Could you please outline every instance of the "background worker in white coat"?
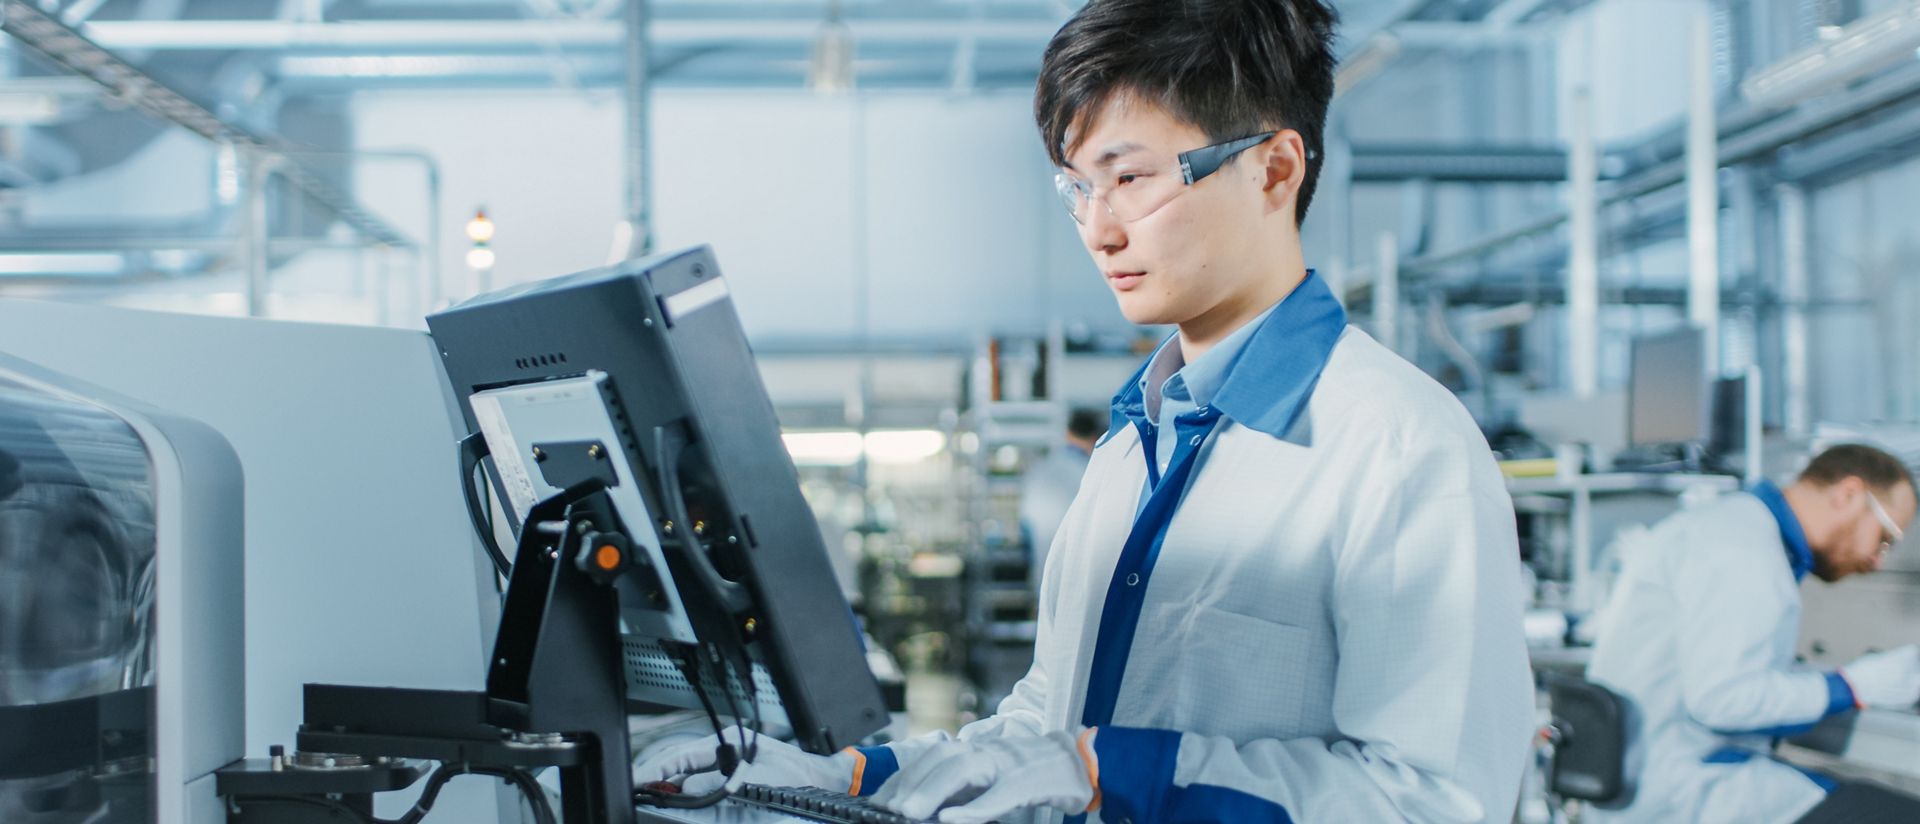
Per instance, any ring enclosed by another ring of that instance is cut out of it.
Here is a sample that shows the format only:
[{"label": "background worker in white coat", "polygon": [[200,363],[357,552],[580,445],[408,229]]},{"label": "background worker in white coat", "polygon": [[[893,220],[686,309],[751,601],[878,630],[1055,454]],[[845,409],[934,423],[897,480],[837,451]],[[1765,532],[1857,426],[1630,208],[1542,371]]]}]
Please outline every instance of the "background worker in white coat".
[{"label": "background worker in white coat", "polygon": [[[1477,425],[1449,392],[1348,322],[1328,284],[1305,267],[1299,235],[1324,153],[1322,131],[1333,88],[1333,9],[1318,0],[1092,0],[1066,23],[1046,49],[1034,107],[1045,147],[1061,171],[1056,184],[1089,253],[1129,321],[1179,327],[1113,399],[1110,432],[1098,447],[1046,563],[1033,667],[992,716],[960,729],[957,740],[930,738],[829,757],[786,754],[779,774],[751,772],[748,781],[789,779],[866,794],[908,816],[983,823],[1022,810],[1115,822],[1509,822],[1514,809],[1531,729],[1532,687],[1521,629],[1521,588],[1513,510],[1501,476]],[[714,760],[711,739],[646,762],[637,777],[652,781]]]},{"label": "background worker in white coat", "polygon": [[[1807,729],[1826,716],[1865,706],[1911,709],[1920,698],[1920,651],[1912,646],[1869,654],[1837,671],[1823,672],[1794,666],[1800,622],[1800,582],[1809,572],[1828,582],[1875,570],[1916,514],[1912,476],[1898,460],[1872,447],[1845,444],[1821,453],[1785,491],[1767,482],[1663,520],[1626,562],[1604,615],[1586,676],[1631,700],[1639,720],[1631,736],[1634,801],[1620,812],[1593,811],[1598,820],[1645,822],[1792,822],[1824,803],[1846,803],[1832,780],[1769,758],[1777,738]],[[1900,805],[1908,800],[1886,794],[1880,801]],[[1908,819],[1920,822],[1920,803]]]},{"label": "background worker in white coat", "polygon": [[1045,563],[1045,559],[1060,525],[1078,490],[1097,440],[1107,431],[1108,421],[1104,411],[1076,408],[1069,411],[1066,437],[1025,472],[1020,505],[1020,519],[1028,536],[1031,580],[1037,590]]}]

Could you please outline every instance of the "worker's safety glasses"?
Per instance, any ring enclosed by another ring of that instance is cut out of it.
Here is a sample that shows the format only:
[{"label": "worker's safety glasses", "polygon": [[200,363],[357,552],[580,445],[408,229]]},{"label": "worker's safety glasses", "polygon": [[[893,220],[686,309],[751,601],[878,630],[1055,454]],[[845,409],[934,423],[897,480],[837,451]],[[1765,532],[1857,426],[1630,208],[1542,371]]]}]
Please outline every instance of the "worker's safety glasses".
[{"label": "worker's safety glasses", "polygon": [[1893,520],[1884,507],[1871,492],[1867,492],[1866,496],[1871,511],[1879,521],[1883,531],[1883,538],[1878,551],[1883,556],[1889,552],[1895,544],[1899,543],[1903,537],[1903,531]]},{"label": "worker's safety glasses", "polygon": [[1092,203],[1097,202],[1120,222],[1133,222],[1152,214],[1182,194],[1192,185],[1217,170],[1236,155],[1273,137],[1278,132],[1267,132],[1180,153],[1172,158],[1143,152],[1129,153],[1118,158],[1108,167],[1097,171],[1090,177],[1071,172],[1063,172],[1055,176],[1056,189],[1069,213],[1077,223],[1086,223]]}]

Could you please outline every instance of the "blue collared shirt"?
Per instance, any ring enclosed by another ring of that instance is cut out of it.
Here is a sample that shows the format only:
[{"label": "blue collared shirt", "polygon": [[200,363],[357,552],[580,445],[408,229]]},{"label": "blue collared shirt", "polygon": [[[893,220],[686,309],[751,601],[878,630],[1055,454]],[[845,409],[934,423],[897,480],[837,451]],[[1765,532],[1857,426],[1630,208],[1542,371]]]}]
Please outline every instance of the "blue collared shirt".
[{"label": "blue collared shirt", "polygon": [[[1147,415],[1159,432],[1172,431],[1176,416],[1210,405],[1250,339],[1280,303],[1276,303],[1231,333],[1193,362],[1186,364],[1177,333],[1170,337],[1159,347],[1137,384],[1143,398]],[[1174,452],[1175,438],[1163,437],[1156,440],[1155,458],[1160,473],[1164,474]],[[1153,387],[1157,379],[1159,388]]]},{"label": "blue collared shirt", "polygon": [[1781,490],[1770,481],[1762,480],[1752,486],[1748,491],[1764,504],[1775,518],[1787,552],[1787,558],[1797,583],[1803,579],[1813,567],[1813,557],[1807,537],[1799,520],[1790,507]]},{"label": "blue collared shirt", "polygon": [[[1283,439],[1301,412],[1347,323],[1347,314],[1323,279],[1311,268],[1303,281],[1284,299],[1204,355],[1197,380],[1188,364],[1182,382],[1190,399],[1198,389],[1212,397],[1195,402],[1189,411],[1208,406],[1243,426]],[[1162,358],[1159,352],[1138,370],[1113,398],[1109,430],[1103,441],[1124,427],[1159,428],[1180,415],[1149,415],[1146,403],[1149,370]],[[1155,438],[1155,470],[1170,459],[1159,458],[1162,439],[1172,444],[1174,438]]]}]

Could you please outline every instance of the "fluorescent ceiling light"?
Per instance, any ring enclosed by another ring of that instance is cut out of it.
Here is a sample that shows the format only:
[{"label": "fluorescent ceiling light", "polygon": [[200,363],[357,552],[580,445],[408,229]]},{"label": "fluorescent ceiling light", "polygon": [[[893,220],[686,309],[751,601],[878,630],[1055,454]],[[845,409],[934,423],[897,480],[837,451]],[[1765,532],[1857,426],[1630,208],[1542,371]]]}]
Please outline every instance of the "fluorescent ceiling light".
[{"label": "fluorescent ceiling light", "polygon": [[946,439],[942,433],[932,430],[870,431],[865,437],[865,449],[869,460],[878,463],[912,463],[922,461],[937,455],[945,449]]},{"label": "fluorescent ceiling light", "polygon": [[0,253],[0,276],[112,276],[121,274],[125,267],[125,257],[118,253],[47,253],[13,254]]},{"label": "fluorescent ceiling light", "polygon": [[796,464],[819,466],[842,466],[851,465],[858,461],[862,451],[862,440],[859,433],[850,431],[830,431],[826,432],[783,432],[782,439]]},{"label": "fluorescent ceiling light", "polygon": [[847,466],[856,463],[863,454],[872,462],[882,464],[905,464],[919,462],[936,456],[945,450],[947,443],[945,434],[934,430],[883,430],[869,432],[863,437],[860,433],[848,430],[796,431],[782,433],[783,442],[796,464],[807,466]]}]

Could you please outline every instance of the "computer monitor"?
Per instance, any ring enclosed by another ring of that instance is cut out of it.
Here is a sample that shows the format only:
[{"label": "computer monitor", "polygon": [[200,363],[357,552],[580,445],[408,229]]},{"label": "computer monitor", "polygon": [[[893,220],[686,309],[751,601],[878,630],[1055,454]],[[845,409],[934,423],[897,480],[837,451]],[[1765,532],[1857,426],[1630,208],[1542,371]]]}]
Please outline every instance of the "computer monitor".
[{"label": "computer monitor", "polygon": [[[518,535],[538,502],[582,484],[600,484],[633,542],[634,567],[615,581],[619,604],[619,634],[628,700],[656,706],[739,708],[751,696],[758,704],[732,713],[789,729],[798,744],[817,753],[838,750],[885,726],[888,716],[853,617],[832,572],[821,532],[805,500],[724,278],[709,248],[699,247],[485,294],[426,319],[469,430],[484,437],[490,478]],[[736,650],[751,662],[753,689],[732,675],[704,682],[705,697],[684,676],[685,653],[693,649]]]},{"label": "computer monitor", "polygon": [[1638,338],[1632,343],[1628,431],[1630,444],[1645,447],[1677,444],[1702,444],[1709,439],[1709,387],[1704,372],[1704,334],[1698,329],[1687,328]]},{"label": "computer monitor", "polygon": [[1735,456],[1746,448],[1747,432],[1748,377],[1744,375],[1720,379],[1713,382],[1711,433],[1707,448],[1710,455],[1725,457]]}]

